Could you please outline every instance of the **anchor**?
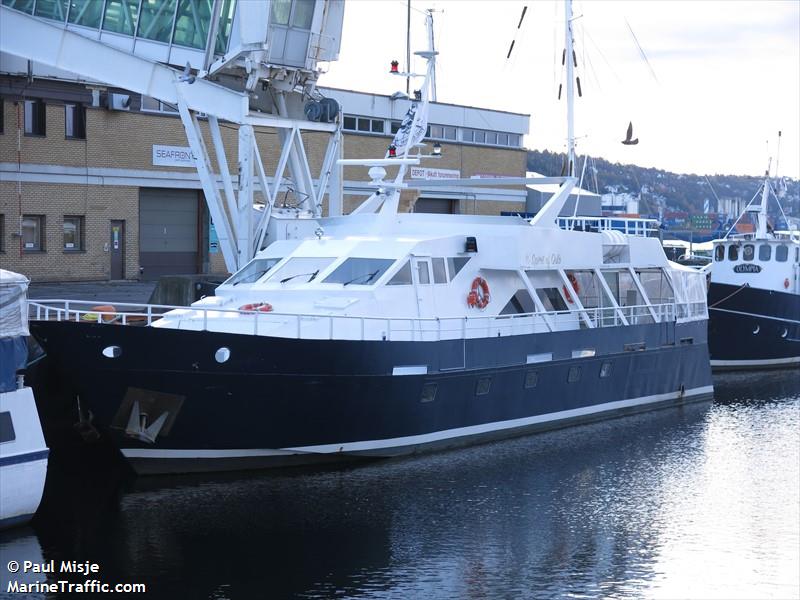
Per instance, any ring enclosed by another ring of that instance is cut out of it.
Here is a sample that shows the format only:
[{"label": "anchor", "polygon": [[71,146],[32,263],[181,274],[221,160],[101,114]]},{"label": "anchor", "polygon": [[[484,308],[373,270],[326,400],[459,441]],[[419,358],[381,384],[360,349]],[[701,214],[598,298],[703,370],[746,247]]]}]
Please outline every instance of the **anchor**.
[{"label": "anchor", "polygon": [[148,414],[140,411],[139,403],[137,399],[133,404],[125,431],[126,435],[145,443],[154,444],[156,439],[167,420],[169,413],[168,411],[163,412],[153,423],[148,426]]}]

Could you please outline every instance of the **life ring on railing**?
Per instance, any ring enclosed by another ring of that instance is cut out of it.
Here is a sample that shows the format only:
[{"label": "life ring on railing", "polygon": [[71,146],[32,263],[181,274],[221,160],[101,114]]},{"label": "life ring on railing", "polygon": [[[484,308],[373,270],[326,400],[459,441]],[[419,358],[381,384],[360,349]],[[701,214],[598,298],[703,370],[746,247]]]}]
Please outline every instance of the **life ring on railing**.
[{"label": "life ring on railing", "polygon": [[[575,293],[578,294],[580,293],[580,287],[577,279],[573,273],[567,273],[567,277]],[[574,303],[574,301],[568,290],[566,286],[562,286],[563,292],[568,303]]]},{"label": "life ring on railing", "polygon": [[482,277],[478,276],[473,280],[470,291],[467,298],[467,305],[472,308],[484,309],[490,302],[490,292],[488,282]]},{"label": "life ring on railing", "polygon": [[256,303],[247,304],[240,306],[238,310],[244,312],[269,312],[273,311],[272,304],[260,302]]},{"label": "life ring on railing", "polygon": [[787,278],[786,277],[783,283],[785,289],[788,289],[790,285],[790,280]]}]

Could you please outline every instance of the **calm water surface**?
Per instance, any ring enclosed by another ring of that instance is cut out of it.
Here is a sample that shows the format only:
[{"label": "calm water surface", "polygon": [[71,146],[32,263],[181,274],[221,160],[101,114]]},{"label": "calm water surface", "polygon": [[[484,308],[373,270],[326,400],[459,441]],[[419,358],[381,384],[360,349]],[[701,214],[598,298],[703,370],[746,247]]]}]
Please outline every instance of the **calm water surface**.
[{"label": "calm water surface", "polygon": [[715,401],[445,453],[337,469],[192,478],[132,479],[96,450],[52,455],[44,505],[32,527],[0,535],[0,598],[7,591],[7,560],[90,560],[99,563],[103,582],[147,583],[149,597],[180,598],[598,598],[800,598],[800,375],[795,371],[717,376]]}]

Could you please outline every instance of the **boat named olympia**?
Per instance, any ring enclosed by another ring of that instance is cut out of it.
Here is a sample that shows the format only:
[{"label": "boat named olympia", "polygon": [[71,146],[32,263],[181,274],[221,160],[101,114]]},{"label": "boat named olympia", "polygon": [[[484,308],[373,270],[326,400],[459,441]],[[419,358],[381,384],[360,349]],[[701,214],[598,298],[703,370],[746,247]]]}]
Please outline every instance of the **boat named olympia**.
[{"label": "boat named olympia", "polygon": [[767,212],[770,195],[777,199],[767,172],[761,188],[754,198],[760,197],[760,202],[751,202],[742,214],[752,216],[756,222],[754,233],[728,235],[714,242],[713,261],[709,267],[711,275],[708,296],[710,317],[709,324],[709,341],[712,368],[716,370],[800,367],[800,230],[774,231],[768,224]]},{"label": "boat named olympia", "polygon": [[[30,302],[31,328],[73,396],[91,411],[94,424],[109,434],[139,473],[185,472],[299,464],[364,457],[387,457],[469,444],[710,398],[713,392],[708,353],[705,275],[669,262],[655,237],[625,235],[613,230],[581,231],[559,228],[557,218],[575,184],[575,137],[569,125],[568,176],[538,181],[561,186],[533,220],[504,216],[401,214],[397,208],[406,170],[427,156],[411,155],[425,136],[430,80],[436,53],[432,47],[420,54],[428,63],[427,78],[383,159],[339,161],[369,167],[374,193],[350,215],[315,219],[310,235],[272,242],[218,288],[215,294],[186,307],[131,306],[99,307],[62,300]],[[500,182],[471,179],[435,182],[450,187]],[[567,1],[566,54],[572,55],[571,6]],[[572,114],[572,61],[567,61],[569,121]],[[387,169],[397,169],[387,182]]]}]

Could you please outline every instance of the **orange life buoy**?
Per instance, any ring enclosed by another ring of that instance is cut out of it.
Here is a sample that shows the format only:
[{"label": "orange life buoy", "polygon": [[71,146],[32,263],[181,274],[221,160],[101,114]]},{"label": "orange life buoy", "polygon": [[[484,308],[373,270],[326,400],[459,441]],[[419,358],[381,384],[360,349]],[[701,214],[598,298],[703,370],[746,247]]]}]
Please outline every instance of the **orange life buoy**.
[{"label": "orange life buoy", "polygon": [[247,304],[240,307],[239,306],[239,310],[245,312],[271,312],[274,308],[268,303],[253,303],[251,304]]},{"label": "orange life buoy", "polygon": [[471,288],[467,298],[467,303],[469,307],[483,309],[490,303],[490,293],[487,281],[479,276],[473,280]]},{"label": "orange life buoy", "polygon": [[785,278],[784,282],[783,284],[785,289],[788,289],[790,285],[790,282],[788,278]]},{"label": "orange life buoy", "polygon": [[[580,287],[576,277],[573,273],[567,273],[567,277],[575,293],[578,294],[580,293]],[[566,286],[562,286],[563,292],[568,303],[575,303],[569,292]]]}]

